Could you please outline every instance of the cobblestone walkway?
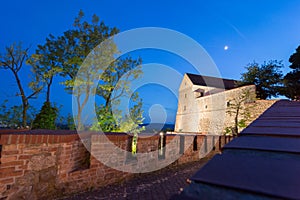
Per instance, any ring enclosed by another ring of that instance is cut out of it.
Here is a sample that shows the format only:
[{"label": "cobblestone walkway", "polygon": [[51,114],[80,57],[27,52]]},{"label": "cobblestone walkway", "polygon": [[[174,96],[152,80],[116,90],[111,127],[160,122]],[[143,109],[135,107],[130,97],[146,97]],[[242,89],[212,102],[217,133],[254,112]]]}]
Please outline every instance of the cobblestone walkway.
[{"label": "cobblestone walkway", "polygon": [[208,158],[203,158],[202,160],[195,162],[190,163],[175,167],[169,168],[165,168],[161,170],[154,172],[140,175],[122,183],[108,186],[95,190],[88,192],[78,194],[68,197],[62,199],[64,200],[92,200],[125,199],[144,199],[142,200],[153,199],[158,200],[165,199],[169,199],[173,196],[179,193],[180,188],[187,186],[186,179],[188,179],[208,161]]}]

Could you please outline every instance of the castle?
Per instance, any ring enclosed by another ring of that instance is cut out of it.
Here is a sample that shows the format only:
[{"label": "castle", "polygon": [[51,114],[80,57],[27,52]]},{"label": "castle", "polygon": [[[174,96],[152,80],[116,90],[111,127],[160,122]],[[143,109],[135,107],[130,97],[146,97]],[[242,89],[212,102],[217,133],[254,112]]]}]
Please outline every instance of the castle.
[{"label": "castle", "polygon": [[274,100],[255,100],[255,94],[256,90],[254,85],[239,86],[238,81],[230,79],[225,79],[198,75],[187,73],[184,76],[179,88],[178,107],[175,126],[175,132],[190,133],[202,133],[217,134],[219,135],[225,133],[225,129],[230,129],[234,127],[236,122],[238,123],[243,122],[246,126],[255,119],[275,102]]}]

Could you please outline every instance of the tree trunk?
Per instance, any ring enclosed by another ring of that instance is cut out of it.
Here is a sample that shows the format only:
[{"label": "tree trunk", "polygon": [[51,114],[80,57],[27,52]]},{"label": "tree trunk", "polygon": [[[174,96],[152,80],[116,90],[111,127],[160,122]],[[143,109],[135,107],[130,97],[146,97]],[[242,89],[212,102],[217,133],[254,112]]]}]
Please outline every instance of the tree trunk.
[{"label": "tree trunk", "polygon": [[22,119],[22,124],[23,128],[26,128],[27,124],[27,111],[29,106],[27,98],[25,101],[25,104],[23,103]]},{"label": "tree trunk", "polygon": [[27,110],[29,105],[28,104],[28,100],[25,95],[25,93],[22,87],[21,82],[17,73],[18,72],[13,71],[13,73],[15,77],[20,93],[22,101],[22,126],[25,127],[27,126]]},{"label": "tree trunk", "polygon": [[239,111],[239,107],[238,107],[236,112],[235,119],[235,124],[234,131],[235,133],[233,134],[238,135],[238,123]]},{"label": "tree trunk", "polygon": [[77,115],[77,129],[79,132],[82,128],[81,117],[81,111],[82,113],[80,102],[80,96],[77,96],[76,101],[77,99],[77,110],[78,108]]},{"label": "tree trunk", "polygon": [[49,83],[47,83],[46,99],[46,102],[50,102],[50,89],[52,84],[53,78],[54,77],[51,77]]},{"label": "tree trunk", "polygon": [[111,93],[112,93],[111,90],[109,94],[105,99],[105,108],[108,109],[110,105],[111,101],[110,103]]}]

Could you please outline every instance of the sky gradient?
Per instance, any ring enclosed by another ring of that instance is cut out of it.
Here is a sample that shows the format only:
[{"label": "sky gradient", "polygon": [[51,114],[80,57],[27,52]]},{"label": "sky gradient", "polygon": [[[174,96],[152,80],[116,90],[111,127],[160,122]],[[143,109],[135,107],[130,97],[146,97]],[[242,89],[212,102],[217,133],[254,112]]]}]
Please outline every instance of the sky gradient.
[{"label": "sky gradient", "polygon": [[[176,30],[192,38],[202,45],[217,65],[222,78],[239,79],[241,73],[245,72],[244,67],[249,63],[255,61],[259,63],[273,59],[282,60],[285,65],[284,73],[289,71],[288,59],[300,43],[299,39],[300,25],[298,21],[300,17],[300,1],[295,0],[281,1],[264,0],[260,1],[251,0],[241,1],[221,1],[110,1],[54,0],[50,1],[20,0],[2,1],[0,11],[1,24],[0,31],[0,51],[3,52],[4,48],[14,42],[22,41],[24,46],[31,46],[31,54],[35,51],[37,44],[44,44],[46,37],[50,34],[58,36],[72,27],[73,21],[81,8],[85,12],[86,20],[90,20],[94,13],[110,27],[116,27],[122,31],[143,27],[161,27]],[[167,89],[156,85],[142,87],[138,91],[144,100],[144,108],[147,112],[155,104],[159,104],[166,109],[167,123],[174,122],[177,105],[176,96]],[[190,72],[195,73],[186,61],[167,52],[150,50],[134,53],[134,55],[140,55],[145,63],[155,62],[170,66],[182,73]],[[0,90],[0,102],[8,98],[12,104],[20,104],[20,98],[15,96],[17,88],[11,72],[1,69]],[[71,112],[71,96],[64,93],[63,86],[58,83],[64,80],[57,77],[53,86],[51,100],[59,105],[63,105],[62,112],[63,116]],[[22,82],[27,83],[30,79],[28,69],[23,69],[22,74]],[[30,102],[39,109],[44,99],[43,93],[38,99]],[[160,122],[161,111],[154,112],[157,108],[152,109],[155,122]],[[225,46],[229,46],[227,50],[223,50]],[[148,115],[146,111],[146,119],[149,120]]]}]

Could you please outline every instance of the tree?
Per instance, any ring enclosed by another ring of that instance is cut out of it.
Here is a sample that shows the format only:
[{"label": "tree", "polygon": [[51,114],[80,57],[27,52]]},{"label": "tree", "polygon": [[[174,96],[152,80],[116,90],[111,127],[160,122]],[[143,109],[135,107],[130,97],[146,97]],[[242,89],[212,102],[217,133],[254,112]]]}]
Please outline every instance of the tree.
[{"label": "tree", "polygon": [[[77,122],[77,127],[79,130],[83,129],[83,122],[82,112],[87,103],[91,93],[97,89],[92,86],[95,80],[99,79],[99,70],[104,67],[109,65],[108,61],[113,60],[114,56],[118,52],[116,47],[112,40],[105,40],[119,31],[115,28],[111,28],[105,25],[104,22],[99,22],[99,19],[95,14],[92,19],[92,23],[89,23],[83,20],[84,14],[81,10],[74,21],[74,28],[63,33],[63,35],[56,38],[50,37],[46,44],[49,44],[45,51],[41,51],[44,55],[42,59],[38,57],[38,61],[45,61],[46,66],[54,66],[61,69],[60,75],[67,78],[63,83],[67,92],[72,93],[76,100],[77,108],[77,113],[75,119]],[[80,68],[83,69],[78,73]],[[74,85],[76,89],[73,91]],[[101,46],[98,45],[102,42]],[[48,59],[52,60],[47,62]]]},{"label": "tree", "polygon": [[29,86],[32,90],[32,91],[33,92],[28,95],[25,94],[24,88],[21,81],[19,76],[19,72],[22,68],[24,63],[28,57],[28,54],[29,48],[27,48],[23,49],[21,43],[17,44],[15,43],[5,49],[5,53],[0,55],[0,68],[10,70],[13,74],[17,84],[19,91],[18,97],[19,96],[20,96],[22,101],[22,126],[25,127],[27,126],[27,111],[29,107],[29,99],[36,97],[37,94],[41,91],[43,87],[39,84],[39,80],[35,80],[30,83]]},{"label": "tree", "polygon": [[281,70],[283,67],[282,61],[271,60],[260,65],[259,64],[255,62],[251,63],[246,67],[247,71],[248,72],[242,73],[241,80],[241,85],[253,84],[256,85],[257,98],[261,99],[265,99],[269,98],[273,96],[275,97],[280,94],[280,92],[282,88],[282,81],[283,75]]},{"label": "tree", "polygon": [[300,46],[298,46],[295,53],[294,53],[290,56],[289,61],[292,64],[289,66],[292,70],[292,71],[286,74],[283,81],[285,87],[284,88],[282,92],[282,94],[291,99],[298,100],[300,100]]},{"label": "tree", "polygon": [[[46,58],[55,59],[54,64],[61,69],[60,75],[67,79],[64,83],[66,91],[72,94],[76,103],[76,116],[73,117],[77,122],[77,129],[84,129],[84,120],[83,111],[89,99],[91,94],[96,94],[105,100],[104,110],[101,106],[97,111],[101,113],[104,125],[111,121],[112,113],[110,103],[128,92],[128,85],[132,78],[137,78],[141,72],[139,69],[135,69],[140,64],[141,60],[134,60],[130,57],[115,60],[118,56],[119,52],[114,42],[110,37],[119,32],[117,28],[111,28],[105,25],[104,22],[99,22],[99,17],[95,15],[92,18],[92,23],[83,21],[84,13],[80,11],[74,22],[74,28],[63,33],[63,35],[56,38],[50,38],[53,48],[49,49]],[[118,83],[122,82],[123,89],[118,90]],[[56,49],[64,50],[57,54]],[[112,123],[110,128],[104,130],[111,130],[114,125]],[[98,88],[94,83],[99,81]],[[111,95],[119,93],[114,97]],[[101,78],[98,74],[102,74]]]},{"label": "tree", "polygon": [[26,62],[33,66],[32,70],[36,77],[38,79],[45,84],[46,88],[46,102],[50,102],[50,94],[54,76],[59,74],[62,70],[61,66],[59,66],[58,62],[62,62],[61,57],[63,51],[61,48],[57,48],[58,46],[56,38],[52,35],[51,35],[47,38],[46,39],[46,43],[43,45],[38,45],[38,47],[36,50],[35,54],[30,55],[32,56]]},{"label": "tree", "polygon": [[58,75],[62,70],[62,69],[57,63],[62,60],[60,56],[63,50],[59,48],[57,50],[57,42],[56,38],[52,35],[46,38],[46,43],[43,45],[39,45],[34,55],[33,53],[27,61],[28,64],[32,65],[32,71],[36,79],[39,79],[46,89],[46,99],[44,104],[40,112],[36,117],[33,123],[33,129],[56,129],[55,123],[57,116],[58,108],[54,106],[51,106],[50,100],[50,96],[51,88],[53,82],[54,76]]},{"label": "tree", "polygon": [[138,134],[146,128],[139,126],[143,123],[144,117],[143,119],[142,100],[139,98],[137,93],[134,93],[132,98],[134,102],[138,103],[131,107],[129,115],[122,116],[122,112],[119,110],[115,110],[112,112],[110,105],[111,101],[110,103],[101,105],[97,107],[97,114],[98,118],[97,120],[90,129],[94,131],[99,131],[99,126],[103,132],[121,132],[130,133],[133,135],[132,142],[132,155],[136,155]]},{"label": "tree", "polygon": [[292,69],[300,69],[300,46],[298,46],[295,53],[294,53],[290,56],[289,61],[291,64],[289,67]]},{"label": "tree", "polygon": [[36,116],[34,120],[32,125],[32,129],[44,129],[55,130],[56,128],[56,120],[58,116],[58,108],[54,106],[51,106],[51,103],[47,101],[43,103],[43,105],[40,112]]},{"label": "tree", "polygon": [[[120,132],[124,132],[131,133],[135,136],[133,137],[137,137],[137,134],[144,130],[146,130],[145,129],[144,125],[143,127],[139,126],[143,123],[144,117],[143,119],[142,101],[140,100],[136,100],[139,102],[133,106],[130,110],[129,116],[125,115],[123,119],[120,123]],[[137,96],[136,98],[138,98]]]},{"label": "tree", "polygon": [[97,118],[90,129],[90,130],[95,131],[99,131],[99,125],[103,132],[112,132],[117,131],[119,130],[117,124],[117,122],[120,120],[121,114],[122,113],[116,112],[113,114],[110,108],[109,109],[102,105],[98,105],[96,108],[96,112]]},{"label": "tree", "polygon": [[246,123],[250,116],[250,108],[245,104],[255,101],[255,92],[250,89],[242,89],[241,93],[235,97],[230,100],[227,104],[228,107],[226,111],[229,115],[234,117],[234,121],[233,126],[230,126],[225,128],[225,132],[226,134],[230,134],[237,135],[238,134],[240,130],[238,129],[242,128],[246,128]]},{"label": "tree", "polygon": [[[4,100],[4,101],[0,106],[0,124],[2,127],[9,128],[17,128],[22,126],[22,105],[14,106],[8,106],[8,100]],[[29,107],[27,111],[27,123],[28,121],[31,127],[31,125],[33,120],[36,115],[37,112],[35,108],[34,107],[29,105]]]},{"label": "tree", "polygon": [[104,101],[103,105],[98,105],[98,110],[97,114],[98,118],[96,123],[98,123],[103,131],[126,132],[134,133],[138,133],[144,129],[138,125],[142,123],[143,119],[142,101],[139,97],[138,93],[135,92],[131,97],[132,102],[136,104],[129,108],[129,113],[125,115],[122,115],[121,111],[117,109],[112,109],[112,104],[116,108],[119,103],[120,98],[124,97],[128,97],[131,92],[130,88],[130,84],[133,80],[138,78],[142,73],[140,66],[142,62],[140,58],[135,60],[130,57],[124,58],[119,58],[108,67],[102,75],[101,81],[98,85],[97,89],[96,94],[101,97]]},{"label": "tree", "polygon": [[75,126],[73,117],[69,112],[66,118],[66,121],[68,129],[69,130],[76,130],[76,126]]},{"label": "tree", "polygon": [[[109,109],[109,104],[112,102],[117,103],[116,101],[121,97],[127,95],[130,91],[130,83],[134,80],[140,77],[142,73],[140,66],[142,63],[141,57],[135,60],[130,57],[120,58],[113,62],[104,72],[101,77],[101,81],[97,88],[96,94],[103,98],[105,107]],[[134,96],[136,101],[138,97]]]},{"label": "tree", "polygon": [[91,130],[95,131],[99,131],[99,126],[103,132],[121,132],[132,133],[137,138],[137,134],[144,130],[146,128],[139,126],[143,123],[144,117],[143,119],[142,101],[143,100],[139,99],[138,94],[134,92],[133,97],[133,101],[137,103],[136,104],[129,108],[129,114],[124,114],[120,111],[122,110],[116,109],[112,110],[111,106],[107,107],[103,104],[99,105],[96,107],[97,119],[91,128]]}]

